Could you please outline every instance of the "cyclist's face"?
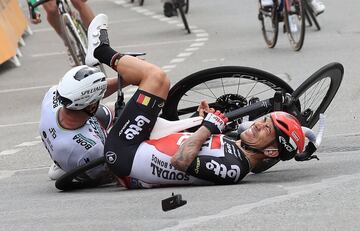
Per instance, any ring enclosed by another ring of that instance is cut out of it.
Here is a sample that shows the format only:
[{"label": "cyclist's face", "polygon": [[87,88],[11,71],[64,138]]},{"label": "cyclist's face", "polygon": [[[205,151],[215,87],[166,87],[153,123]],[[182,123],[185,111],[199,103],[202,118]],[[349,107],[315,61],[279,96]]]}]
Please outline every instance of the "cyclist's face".
[{"label": "cyclist's face", "polygon": [[246,130],[240,135],[241,140],[245,142],[247,144],[255,148],[259,149],[263,149],[267,147],[274,142],[276,135],[274,127],[271,118],[267,117],[264,117],[257,120]]}]

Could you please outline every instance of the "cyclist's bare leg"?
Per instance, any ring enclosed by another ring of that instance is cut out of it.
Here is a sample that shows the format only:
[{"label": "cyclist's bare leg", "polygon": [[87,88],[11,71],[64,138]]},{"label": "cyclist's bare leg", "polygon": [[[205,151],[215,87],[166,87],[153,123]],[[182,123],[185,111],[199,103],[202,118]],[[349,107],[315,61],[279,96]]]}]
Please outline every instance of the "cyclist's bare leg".
[{"label": "cyclist's bare leg", "polygon": [[52,0],[43,4],[43,8],[44,8],[47,14],[47,20],[49,23],[54,29],[59,36],[63,39],[63,34],[61,24],[60,17],[55,0]]},{"label": "cyclist's bare leg", "polygon": [[128,85],[130,84],[139,86],[139,89],[146,92],[163,99],[167,98],[170,83],[165,72],[156,66],[138,58],[127,55],[123,55],[112,48],[110,45],[107,33],[107,28],[108,20],[107,16],[103,14],[98,14],[91,23],[88,30],[88,49],[85,61],[87,65],[92,66],[98,63],[102,63],[107,65],[120,74],[124,83],[123,85]]},{"label": "cyclist's bare leg", "polygon": [[71,2],[75,9],[79,12],[80,16],[81,19],[84,24],[84,25],[87,29],[89,25],[92,20],[95,16],[92,10],[89,5],[89,4],[85,3],[88,1],[86,0],[71,0]]},{"label": "cyclist's bare leg", "polygon": [[116,66],[117,72],[121,74],[124,84],[129,85],[137,85],[142,90],[166,100],[169,90],[170,82],[165,73],[162,69],[152,64],[138,58],[126,55],[121,58]]}]

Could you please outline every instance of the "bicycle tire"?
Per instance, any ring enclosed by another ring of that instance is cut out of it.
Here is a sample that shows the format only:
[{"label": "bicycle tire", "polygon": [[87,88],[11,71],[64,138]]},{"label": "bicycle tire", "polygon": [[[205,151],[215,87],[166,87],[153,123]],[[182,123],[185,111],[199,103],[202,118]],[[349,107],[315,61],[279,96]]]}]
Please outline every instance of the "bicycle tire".
[{"label": "bicycle tire", "polygon": [[261,0],[259,0],[259,10],[258,19],[260,20],[261,24],[261,28],[263,36],[263,37],[268,48],[274,48],[277,42],[279,30],[279,15],[277,11],[277,1],[275,1],[273,7],[269,8],[268,10],[264,10],[261,4]]},{"label": "bicycle tire", "polygon": [[305,11],[307,12],[305,12],[308,16],[306,17],[309,17],[310,26],[312,26],[312,22],[314,23],[317,29],[317,30],[321,30],[321,27],[317,19],[317,15],[316,17],[315,13],[306,0],[305,2]]},{"label": "bicycle tire", "polygon": [[[71,17],[69,14],[63,14],[61,18],[62,18],[62,23],[64,31],[64,41],[66,46],[68,46],[70,52],[73,58],[76,65],[81,65],[85,64],[86,48],[87,47],[85,37],[86,39],[86,32],[83,40],[80,36],[79,31],[77,33],[77,30]],[[81,23],[80,25],[82,27],[83,27]]]},{"label": "bicycle tire", "polygon": [[[319,119],[319,114],[324,113],[332,101],[336,94],[341,84],[344,72],[344,67],[339,63],[334,62],[327,65],[321,68],[312,75],[301,84],[292,94],[294,100],[298,100],[300,103],[302,118],[302,125],[310,128],[314,127]],[[321,97],[318,103],[319,94],[321,94],[322,99]],[[326,92],[326,87],[328,89]]]},{"label": "bicycle tire", "polygon": [[[302,47],[304,43],[305,33],[305,20],[306,14],[305,16],[304,0],[285,0],[284,13],[284,21],[287,34],[291,45],[294,50],[297,51],[301,50]],[[296,25],[294,25],[294,22],[291,22],[289,17],[293,18],[295,20],[296,18]],[[295,26],[291,29],[290,23]],[[290,9],[295,9],[295,12],[294,10]]]},{"label": "bicycle tire", "polygon": [[143,6],[144,4],[144,0],[139,0],[139,6]]},{"label": "bicycle tire", "polygon": [[179,12],[185,28],[189,34],[191,33],[191,29],[190,28],[185,14],[182,6],[178,3],[176,3],[176,8],[177,8]]},{"label": "bicycle tire", "polygon": [[[178,120],[179,116],[184,117],[189,117],[195,112],[200,101],[205,99],[213,108],[226,112],[232,110],[239,105],[237,100],[243,100],[244,97],[248,101],[257,97],[261,100],[270,98],[274,96],[275,91],[281,91],[289,93],[294,91],[285,81],[270,73],[250,67],[234,66],[221,66],[207,69],[196,72],[179,81],[171,88],[161,116],[169,120]],[[230,101],[223,104],[218,103],[224,98],[229,97],[235,95]]]},{"label": "bicycle tire", "polygon": [[55,185],[56,188],[63,191],[67,191],[71,190],[88,188],[98,186],[100,182],[96,181],[74,181],[75,178],[89,170],[95,167],[105,163],[105,157],[101,157],[99,158],[91,161],[81,166],[79,166],[66,173],[56,180]]}]

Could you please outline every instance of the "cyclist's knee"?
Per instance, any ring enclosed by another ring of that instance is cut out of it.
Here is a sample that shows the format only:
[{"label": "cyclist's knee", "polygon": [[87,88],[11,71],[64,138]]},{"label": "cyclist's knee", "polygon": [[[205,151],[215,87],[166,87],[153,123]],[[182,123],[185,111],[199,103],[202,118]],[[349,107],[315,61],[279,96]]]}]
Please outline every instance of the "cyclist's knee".
[{"label": "cyclist's knee", "polygon": [[77,9],[78,11],[86,4],[85,2],[87,1],[83,0],[71,0],[71,2],[75,9]]},{"label": "cyclist's knee", "polygon": [[149,69],[149,70],[145,85],[147,85],[151,87],[155,92],[159,94],[160,97],[165,98],[166,98],[168,92],[170,87],[170,81],[167,75],[161,68],[157,67],[153,67]]},{"label": "cyclist's knee", "polygon": [[53,16],[58,15],[58,9],[55,1],[50,1],[45,3],[44,2],[43,7],[46,12],[48,17],[49,17]]}]

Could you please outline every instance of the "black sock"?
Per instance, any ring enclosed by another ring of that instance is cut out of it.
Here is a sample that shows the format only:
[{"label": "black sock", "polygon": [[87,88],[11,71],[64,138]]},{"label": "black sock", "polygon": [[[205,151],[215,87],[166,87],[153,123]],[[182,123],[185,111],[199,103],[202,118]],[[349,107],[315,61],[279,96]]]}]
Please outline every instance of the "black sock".
[{"label": "black sock", "polygon": [[105,44],[102,45],[95,49],[94,53],[94,57],[100,61],[98,62],[108,65],[110,68],[111,66],[111,60],[114,55],[118,53],[118,52],[112,49],[109,45]]}]

